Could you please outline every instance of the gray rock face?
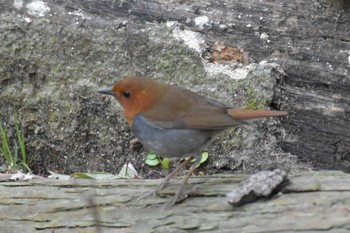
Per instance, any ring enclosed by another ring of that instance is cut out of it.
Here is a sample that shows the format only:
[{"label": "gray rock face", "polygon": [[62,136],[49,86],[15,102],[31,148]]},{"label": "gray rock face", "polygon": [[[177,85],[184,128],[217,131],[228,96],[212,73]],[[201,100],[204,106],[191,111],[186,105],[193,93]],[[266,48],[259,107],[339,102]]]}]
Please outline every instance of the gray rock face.
[{"label": "gray rock face", "polygon": [[[112,85],[116,80],[126,75],[142,75],[183,86],[204,95],[240,106],[270,107],[291,111],[291,116],[282,120],[282,128],[279,119],[257,122],[224,134],[208,148],[210,160],[205,169],[207,173],[254,171],[275,163],[295,171],[307,169],[311,167],[350,170],[349,159],[350,144],[349,137],[349,63],[349,5],[346,1],[331,5],[326,1],[308,2],[297,1],[292,3],[286,0],[280,4],[232,1],[211,2],[203,1],[164,2],[146,1],[141,2],[107,1],[2,1],[0,3],[0,104],[1,121],[11,127],[14,112],[19,115],[26,137],[28,152],[33,158],[32,166],[37,173],[51,170],[68,173],[75,171],[101,171],[116,172],[127,159],[143,174],[147,174],[149,168],[144,163],[145,152],[131,152],[128,145],[132,137],[126,124],[120,107],[117,102],[99,95],[97,91],[100,87]],[[204,56],[215,42],[223,42],[226,46],[243,49],[248,55],[251,65],[244,65],[231,61],[222,61],[217,64],[211,63]]]}]

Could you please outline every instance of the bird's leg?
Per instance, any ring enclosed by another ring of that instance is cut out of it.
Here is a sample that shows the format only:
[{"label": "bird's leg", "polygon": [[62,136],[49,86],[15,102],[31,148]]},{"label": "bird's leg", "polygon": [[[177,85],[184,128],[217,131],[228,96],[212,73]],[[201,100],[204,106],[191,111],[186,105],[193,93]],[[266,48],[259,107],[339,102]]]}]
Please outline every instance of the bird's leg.
[{"label": "bird's leg", "polygon": [[136,199],[140,200],[152,195],[154,195],[159,191],[165,188],[165,187],[168,183],[171,178],[173,177],[179,172],[186,166],[189,164],[194,157],[192,156],[191,156],[182,163],[164,179],[163,179],[161,183],[157,185],[156,189],[146,193],[138,198]]},{"label": "bird's leg", "polygon": [[191,156],[182,163],[163,180],[162,181],[156,188],[156,191],[159,191],[165,188],[165,187],[168,183],[171,178],[173,177],[179,172],[186,166],[190,163],[193,158],[193,156]]},{"label": "bird's leg", "polygon": [[[195,161],[190,168],[188,172],[184,178],[182,183],[180,187],[179,187],[171,201],[167,204],[167,207],[169,207],[175,204],[176,203],[181,201],[187,198],[187,195],[190,193],[184,193],[183,191],[184,187],[187,183],[191,175],[194,171],[198,165],[201,160],[201,154],[198,156],[197,156]],[[189,159],[192,160],[193,158],[193,157]]]}]

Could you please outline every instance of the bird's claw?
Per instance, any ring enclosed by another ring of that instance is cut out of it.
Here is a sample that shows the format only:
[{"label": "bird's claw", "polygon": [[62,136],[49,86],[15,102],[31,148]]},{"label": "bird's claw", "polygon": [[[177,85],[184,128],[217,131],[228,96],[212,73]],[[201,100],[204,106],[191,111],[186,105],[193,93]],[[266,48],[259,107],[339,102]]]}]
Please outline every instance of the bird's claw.
[{"label": "bird's claw", "polygon": [[153,196],[153,197],[157,195],[159,191],[163,190],[166,186],[168,184],[168,180],[164,179],[166,180],[164,180],[160,183],[157,186],[154,190],[151,190],[145,193],[139,197],[138,196],[137,201],[141,201],[141,200],[151,196]]},{"label": "bird's claw", "polygon": [[184,188],[182,186],[178,189],[173,197],[166,205],[165,208],[170,207],[178,203],[180,203],[182,202],[190,196],[191,196],[197,193],[198,186],[196,185],[197,186],[193,186],[190,190],[184,191]]},{"label": "bird's claw", "polygon": [[140,201],[148,197],[153,196],[153,197],[156,196],[157,192],[157,190],[151,190],[149,191],[144,193],[135,200]]}]

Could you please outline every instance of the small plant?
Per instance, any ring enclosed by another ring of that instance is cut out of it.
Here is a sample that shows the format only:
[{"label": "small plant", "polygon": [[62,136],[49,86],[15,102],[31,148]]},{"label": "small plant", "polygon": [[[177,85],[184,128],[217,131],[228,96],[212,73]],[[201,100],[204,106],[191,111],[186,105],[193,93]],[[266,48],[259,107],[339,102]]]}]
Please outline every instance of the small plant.
[{"label": "small plant", "polygon": [[[197,168],[198,167],[208,159],[208,152],[202,152],[201,160],[200,161],[196,167]],[[195,159],[194,159],[190,162],[195,162]]]},{"label": "small plant", "polygon": [[[31,171],[28,165],[27,157],[26,152],[24,135],[22,131],[20,130],[19,123],[16,117],[14,115],[15,131],[15,132],[17,140],[18,141],[14,140],[14,144],[13,153],[10,148],[9,143],[8,133],[8,129],[0,122],[0,123],[1,144],[0,151],[3,156],[5,161],[9,167],[10,170],[18,170],[21,166],[25,172],[26,171],[27,171],[31,173]],[[19,157],[19,152],[20,150],[21,158],[19,158]]]},{"label": "small plant", "polygon": [[[154,152],[150,152],[147,156],[145,162],[147,165],[152,166],[156,166],[160,164],[161,163],[163,169],[168,170],[170,169],[170,162],[168,158],[166,158],[160,159]],[[198,165],[196,166],[198,167],[208,159],[208,152],[203,152],[202,155],[201,159]],[[195,162],[195,159],[194,159],[190,162]]]},{"label": "small plant", "polygon": [[164,158],[162,159],[157,156],[154,152],[150,152],[147,156],[145,162],[147,165],[152,166],[158,166],[156,165],[161,164],[163,169],[168,170],[170,169],[170,162],[168,158]]}]

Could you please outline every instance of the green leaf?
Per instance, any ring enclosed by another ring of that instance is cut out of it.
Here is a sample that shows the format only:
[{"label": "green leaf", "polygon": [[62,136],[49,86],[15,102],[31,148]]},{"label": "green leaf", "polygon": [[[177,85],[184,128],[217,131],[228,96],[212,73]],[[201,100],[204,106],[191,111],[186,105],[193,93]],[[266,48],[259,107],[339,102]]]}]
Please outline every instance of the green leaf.
[{"label": "green leaf", "polygon": [[203,152],[201,158],[200,163],[199,161],[199,165],[205,162],[208,158],[208,152]]},{"label": "green leaf", "polygon": [[157,155],[153,153],[149,153],[146,158],[148,159],[146,160],[152,160],[157,159]]},{"label": "green leaf", "polygon": [[1,150],[3,154],[5,160],[8,164],[12,164],[13,163],[12,159],[13,160],[9,147],[8,142],[7,132],[7,128],[4,127],[1,121],[0,123],[1,141]]},{"label": "green leaf", "polygon": [[76,172],[72,174],[71,177],[73,179],[94,179],[94,178],[85,173],[77,172]]},{"label": "green leaf", "polygon": [[[201,156],[201,160],[200,161],[196,167],[198,167],[208,159],[208,152],[202,152]],[[196,161],[196,158],[195,158],[190,161],[193,163]]]},{"label": "green leaf", "polygon": [[170,168],[170,160],[168,158],[164,158],[162,161],[162,168],[166,170],[169,170]]},{"label": "green leaf", "polygon": [[152,166],[157,166],[160,162],[158,158],[154,159],[146,159],[145,162],[147,165]]},{"label": "green leaf", "polygon": [[21,168],[25,168],[23,169],[26,170],[31,174],[32,174],[32,172],[28,165],[26,164],[28,163],[20,162],[17,164],[23,167]]},{"label": "green leaf", "polygon": [[[25,141],[23,131],[22,133],[19,126],[19,122],[17,118],[16,114],[14,114],[15,132],[16,132],[17,140],[19,144],[20,152],[21,150],[22,162],[27,165],[28,165],[27,162],[26,150],[25,145]],[[25,166],[26,169],[30,172],[32,172],[26,168],[29,166]]]}]

